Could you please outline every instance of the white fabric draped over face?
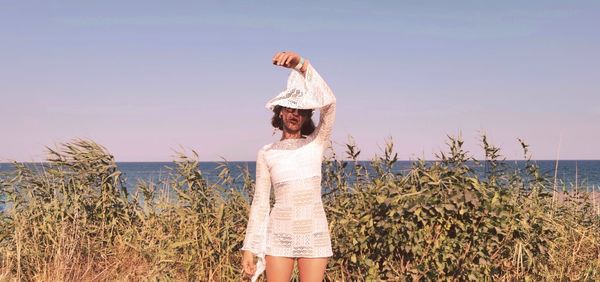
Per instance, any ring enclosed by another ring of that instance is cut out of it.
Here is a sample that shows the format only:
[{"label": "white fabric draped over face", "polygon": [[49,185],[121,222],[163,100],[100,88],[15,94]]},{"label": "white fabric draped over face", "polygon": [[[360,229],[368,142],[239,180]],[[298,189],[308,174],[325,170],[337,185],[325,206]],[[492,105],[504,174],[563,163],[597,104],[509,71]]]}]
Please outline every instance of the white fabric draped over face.
[{"label": "white fabric draped over face", "polygon": [[266,107],[271,110],[277,105],[278,105],[290,108],[303,109],[317,109],[330,104],[335,103],[335,96],[333,95],[331,90],[316,70],[309,63],[305,75],[296,70],[292,70],[287,81],[287,88],[275,97],[267,102]]}]

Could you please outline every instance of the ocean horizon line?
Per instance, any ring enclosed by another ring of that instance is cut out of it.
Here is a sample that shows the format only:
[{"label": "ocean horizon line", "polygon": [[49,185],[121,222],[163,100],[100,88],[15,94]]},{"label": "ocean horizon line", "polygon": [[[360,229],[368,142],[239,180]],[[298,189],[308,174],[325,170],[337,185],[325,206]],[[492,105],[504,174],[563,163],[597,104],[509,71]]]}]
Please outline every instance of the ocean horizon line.
[{"label": "ocean horizon line", "polygon": [[[202,163],[235,163],[256,162],[256,160],[221,160],[209,161],[203,160],[197,162]],[[16,163],[31,164],[48,163],[52,163],[49,161],[0,161],[0,165],[3,164],[11,164]],[[176,160],[161,161],[163,160],[156,161],[116,161],[117,164],[122,163],[172,163]],[[559,159],[558,162],[565,161],[581,161],[585,162],[590,161],[600,161],[600,159]],[[398,159],[397,162],[412,162],[421,161],[421,159]],[[498,160],[501,161],[507,162],[520,161],[528,161],[524,159],[506,159],[504,160]],[[530,159],[529,161],[556,161],[558,160],[552,159]],[[438,159],[431,159],[423,161],[430,162],[441,161]],[[374,160],[356,160],[359,162],[371,162]],[[345,161],[350,162],[355,160],[343,159],[337,159],[340,161]],[[478,159],[475,161],[483,162],[487,161],[484,159]],[[468,162],[472,162],[474,160],[468,160]]]}]

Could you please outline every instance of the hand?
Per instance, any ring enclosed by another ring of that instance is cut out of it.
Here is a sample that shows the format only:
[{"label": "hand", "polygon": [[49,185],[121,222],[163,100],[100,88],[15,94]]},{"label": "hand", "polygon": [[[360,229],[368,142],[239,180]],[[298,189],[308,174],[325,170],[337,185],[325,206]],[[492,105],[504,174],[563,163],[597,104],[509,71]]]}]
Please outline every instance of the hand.
[{"label": "hand", "polygon": [[272,59],[273,64],[275,65],[282,66],[288,68],[293,68],[297,66],[300,61],[301,57],[300,55],[292,51],[282,51],[284,52],[280,52],[276,53]]},{"label": "hand", "polygon": [[246,275],[251,276],[255,273],[256,269],[256,265],[254,262],[254,255],[251,251],[244,250],[243,252],[242,265],[244,271]]}]

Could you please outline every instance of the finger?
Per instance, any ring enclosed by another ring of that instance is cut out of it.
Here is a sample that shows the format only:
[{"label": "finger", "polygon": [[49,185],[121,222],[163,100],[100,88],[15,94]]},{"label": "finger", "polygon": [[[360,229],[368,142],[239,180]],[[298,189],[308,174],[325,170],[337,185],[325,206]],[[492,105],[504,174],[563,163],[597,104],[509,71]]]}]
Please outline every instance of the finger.
[{"label": "finger", "polygon": [[274,64],[279,65],[281,64],[281,60],[283,56],[284,58],[285,54],[286,53],[280,52],[276,55],[275,62],[276,63]]},{"label": "finger", "polygon": [[255,270],[255,266],[253,266],[250,262],[246,262],[243,266],[244,270],[246,273],[246,274],[250,275],[254,274]]},{"label": "finger", "polygon": [[291,56],[288,54],[284,59],[282,62],[282,65],[286,67],[290,66],[288,64],[288,63],[290,59]]},{"label": "finger", "polygon": [[294,54],[288,54],[287,59],[286,57],[285,65],[290,68],[294,66],[292,64],[295,58]]},{"label": "finger", "polygon": [[278,62],[280,66],[285,66],[285,62],[289,56],[290,55],[286,53],[282,53],[281,57],[279,58],[279,62]]},{"label": "finger", "polygon": [[287,55],[285,51],[281,51],[283,52],[279,52],[278,59],[279,62]]},{"label": "finger", "polygon": [[285,64],[285,65],[289,67],[293,67],[291,65],[294,60],[295,56],[294,56],[291,54],[290,53],[286,59]]},{"label": "finger", "polygon": [[254,274],[255,270],[251,268],[248,268],[244,270],[246,275],[250,276]]},{"label": "finger", "polygon": [[281,52],[277,52],[273,57],[272,59],[272,63],[276,65],[281,54]]},{"label": "finger", "polygon": [[282,63],[283,66],[289,67],[289,63],[290,59],[294,58],[293,57],[293,53],[291,52],[286,52],[285,55],[286,55]]}]

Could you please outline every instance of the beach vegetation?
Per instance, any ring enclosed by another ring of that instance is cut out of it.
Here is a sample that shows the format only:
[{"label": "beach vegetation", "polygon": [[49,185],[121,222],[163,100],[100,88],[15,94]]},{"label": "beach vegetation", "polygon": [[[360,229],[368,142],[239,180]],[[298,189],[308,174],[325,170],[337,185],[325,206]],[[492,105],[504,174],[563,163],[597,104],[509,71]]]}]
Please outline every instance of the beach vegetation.
[{"label": "beach vegetation", "polygon": [[[486,158],[477,161],[464,148],[462,138],[449,136],[446,151],[438,153],[435,161],[415,160],[409,170],[398,174],[393,168],[398,159],[392,139],[388,139],[380,155],[374,157],[368,167],[361,160],[360,149],[351,139],[342,158],[330,152],[323,165],[323,200],[330,226],[334,256],[330,259],[326,275],[327,281],[433,281],[529,281],[600,280],[600,219],[593,189],[559,192],[552,178],[543,174],[531,158],[528,145],[519,139],[527,165],[521,169],[507,168],[499,148],[482,135],[481,144]],[[254,185],[253,175],[244,167],[240,175],[233,175],[225,161],[218,168],[219,181],[209,182],[199,168],[197,152],[178,152],[174,160],[175,167],[159,181],[138,181],[136,187],[126,187],[123,175],[113,157],[106,148],[90,140],[74,140],[53,148],[48,148],[48,160],[40,167],[14,162],[15,170],[0,177],[0,187],[2,210],[0,221],[0,280],[70,281],[176,280],[225,281],[242,279],[241,251]],[[473,162],[484,167],[484,174],[473,172]]]}]

